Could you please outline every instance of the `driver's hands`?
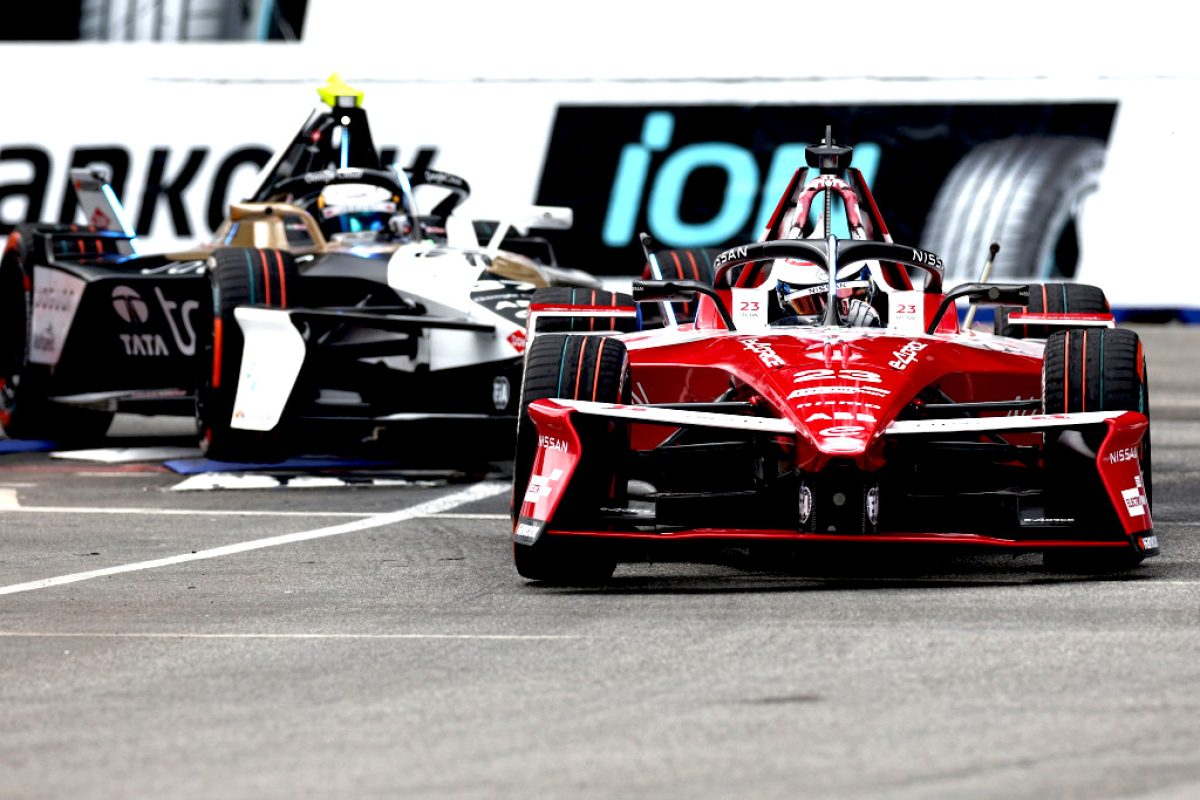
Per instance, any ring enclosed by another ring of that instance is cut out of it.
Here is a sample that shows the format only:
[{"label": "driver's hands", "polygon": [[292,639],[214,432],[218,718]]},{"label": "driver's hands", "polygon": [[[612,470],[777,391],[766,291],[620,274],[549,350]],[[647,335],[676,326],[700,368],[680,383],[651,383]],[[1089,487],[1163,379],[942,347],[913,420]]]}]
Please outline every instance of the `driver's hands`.
[{"label": "driver's hands", "polygon": [[411,220],[407,214],[395,214],[389,218],[388,225],[389,229],[393,236],[406,242],[411,240],[413,227]]},{"label": "driver's hands", "polygon": [[847,325],[855,327],[881,327],[880,315],[873,306],[864,301],[856,299],[849,299],[846,309],[845,318]]}]

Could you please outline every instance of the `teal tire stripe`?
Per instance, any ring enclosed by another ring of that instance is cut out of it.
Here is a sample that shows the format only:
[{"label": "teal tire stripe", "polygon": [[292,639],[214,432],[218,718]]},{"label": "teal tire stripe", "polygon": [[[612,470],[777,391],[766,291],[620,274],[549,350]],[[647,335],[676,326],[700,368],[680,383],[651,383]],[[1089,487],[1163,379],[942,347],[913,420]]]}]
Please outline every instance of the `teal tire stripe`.
[{"label": "teal tire stripe", "polygon": [[243,252],[246,262],[250,295],[249,300],[250,304],[256,304],[256,292],[254,272],[254,266],[249,249],[244,249]]}]

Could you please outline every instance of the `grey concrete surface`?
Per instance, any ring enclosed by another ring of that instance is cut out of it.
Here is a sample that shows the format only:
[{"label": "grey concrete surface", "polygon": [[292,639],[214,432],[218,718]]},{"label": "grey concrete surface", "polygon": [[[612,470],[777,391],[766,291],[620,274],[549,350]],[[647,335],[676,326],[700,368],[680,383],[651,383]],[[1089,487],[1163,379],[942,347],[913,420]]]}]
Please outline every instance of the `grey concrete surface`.
[{"label": "grey concrete surface", "polygon": [[[0,596],[0,798],[145,798],[447,797],[1186,798],[1200,791],[1200,328],[1142,326],[1153,376],[1156,527],[1163,554],[1127,576],[1093,578],[1046,573],[1036,556],[952,557],[871,566],[831,565],[825,574],[780,574],[725,565],[623,564],[610,587],[554,590],[522,582],[510,566],[504,493],[427,517],[213,558],[134,571]],[[464,491],[462,483],[409,487],[172,492],[183,478],[154,465],[108,467],[21,453],[0,458],[0,587],[349,523]]]}]

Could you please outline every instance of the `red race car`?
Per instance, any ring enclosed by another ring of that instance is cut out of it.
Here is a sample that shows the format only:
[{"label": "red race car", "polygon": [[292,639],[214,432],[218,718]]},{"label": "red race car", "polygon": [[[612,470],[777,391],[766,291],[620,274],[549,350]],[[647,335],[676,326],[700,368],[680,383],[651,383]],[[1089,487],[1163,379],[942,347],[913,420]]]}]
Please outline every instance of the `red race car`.
[{"label": "red race car", "polygon": [[[517,570],[524,578],[555,582],[605,581],[622,560],[688,561],[703,558],[707,549],[781,546],[799,555],[812,543],[933,545],[1041,553],[1049,569],[1124,570],[1159,552],[1151,517],[1151,464],[1147,378],[1141,342],[1135,332],[1116,327],[1101,289],[1079,284],[969,284],[946,290],[939,256],[893,242],[861,173],[849,166],[852,148],[836,145],[829,130],[821,144],[809,146],[806,161],[818,174],[797,170],[761,241],[727,250],[713,260],[713,281],[636,280],[631,294],[552,288],[535,295],[531,309],[514,472],[513,549]],[[979,330],[958,316],[957,301],[995,306],[994,331]],[[640,331],[646,304],[663,325]],[[691,303],[695,317],[681,324],[675,310]],[[652,247],[646,247],[652,273],[661,277]]]}]

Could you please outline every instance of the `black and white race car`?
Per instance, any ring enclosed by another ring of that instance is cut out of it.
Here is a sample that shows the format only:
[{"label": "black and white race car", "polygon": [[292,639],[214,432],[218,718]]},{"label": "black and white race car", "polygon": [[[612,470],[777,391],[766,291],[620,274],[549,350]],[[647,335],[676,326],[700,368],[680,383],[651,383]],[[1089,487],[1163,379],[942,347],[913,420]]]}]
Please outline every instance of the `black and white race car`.
[{"label": "black and white race car", "polygon": [[[529,299],[536,289],[559,285],[595,291],[599,282],[587,273],[558,266],[547,243],[529,231],[570,225],[570,209],[531,207],[500,221],[477,221],[453,212],[470,191],[462,178],[428,168],[410,172],[379,163],[359,94],[331,94],[264,170],[258,187],[246,202],[235,203],[212,244],[184,253],[142,255],[111,190],[101,176],[75,171],[72,178],[91,225],[22,225],[10,234],[0,262],[0,423],[10,437],[67,441],[102,436],[115,412],[196,414],[201,442],[211,459],[267,462],[294,453],[352,449],[357,443],[399,432],[406,451],[425,460],[441,453],[448,461],[502,458],[511,452]],[[449,436],[470,443],[471,453],[452,453],[440,444]],[[436,194],[425,213],[417,201]]]}]

